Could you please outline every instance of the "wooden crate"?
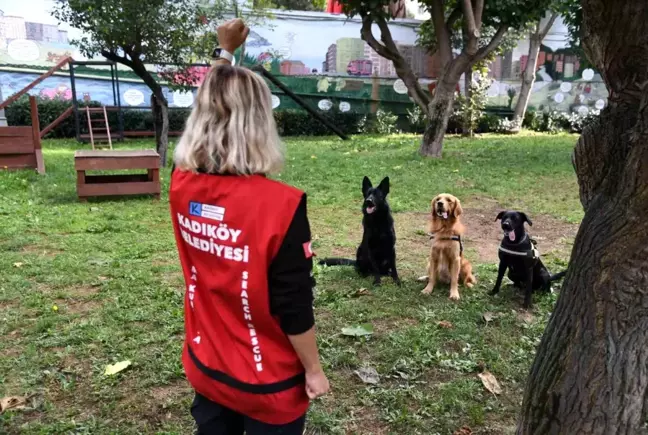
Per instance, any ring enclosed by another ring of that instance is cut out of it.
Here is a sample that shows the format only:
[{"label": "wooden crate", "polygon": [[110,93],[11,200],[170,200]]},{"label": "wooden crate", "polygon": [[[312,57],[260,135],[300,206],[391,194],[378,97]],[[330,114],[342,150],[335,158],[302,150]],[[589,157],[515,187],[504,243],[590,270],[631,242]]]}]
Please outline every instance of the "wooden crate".
[{"label": "wooden crate", "polygon": [[[154,195],[159,200],[161,190],[159,173],[160,165],[160,155],[153,150],[130,150],[126,151],[104,150],[80,150],[75,152],[75,169],[77,173],[77,193],[80,200],[85,201],[88,197],[105,196],[118,196],[148,194]],[[85,171],[139,170],[139,169],[147,171],[142,174],[89,175]]]},{"label": "wooden crate", "polygon": [[45,174],[45,169],[41,146],[37,103],[35,97],[31,96],[30,99],[32,126],[20,126],[0,127],[0,169],[35,169],[41,174]]}]

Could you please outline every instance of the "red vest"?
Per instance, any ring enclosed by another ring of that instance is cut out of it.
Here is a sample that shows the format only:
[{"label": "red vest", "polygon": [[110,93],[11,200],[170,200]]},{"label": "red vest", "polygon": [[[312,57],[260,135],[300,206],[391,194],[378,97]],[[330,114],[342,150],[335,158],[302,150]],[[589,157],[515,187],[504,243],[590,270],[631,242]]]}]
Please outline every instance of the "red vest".
[{"label": "red vest", "polygon": [[251,177],[199,174],[175,170],[172,176],[170,199],[172,220],[186,287],[185,304],[185,341],[183,363],[187,377],[195,390],[211,400],[257,420],[272,424],[286,424],[306,413],[308,402],[304,387],[304,369],[294,349],[270,310],[268,283],[268,270],[281,245],[303,193],[295,188],[256,175]]}]

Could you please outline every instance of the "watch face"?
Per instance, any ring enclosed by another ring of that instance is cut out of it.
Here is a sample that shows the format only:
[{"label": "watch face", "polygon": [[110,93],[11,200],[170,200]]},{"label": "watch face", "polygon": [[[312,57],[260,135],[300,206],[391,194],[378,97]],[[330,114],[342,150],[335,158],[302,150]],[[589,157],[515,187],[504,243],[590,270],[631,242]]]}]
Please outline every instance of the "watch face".
[{"label": "watch face", "polygon": [[216,59],[220,57],[222,48],[217,48],[213,50],[212,57]]}]

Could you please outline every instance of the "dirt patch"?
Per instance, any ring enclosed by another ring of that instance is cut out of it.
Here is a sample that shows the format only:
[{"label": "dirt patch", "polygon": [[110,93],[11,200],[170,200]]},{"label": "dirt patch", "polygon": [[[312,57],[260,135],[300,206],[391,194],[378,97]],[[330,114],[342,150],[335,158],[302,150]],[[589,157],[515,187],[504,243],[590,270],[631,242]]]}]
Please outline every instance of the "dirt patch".
[{"label": "dirt patch", "polygon": [[[476,251],[478,255],[477,261],[483,263],[492,263],[497,262],[498,258],[497,252],[502,238],[502,231],[495,218],[503,208],[493,201],[484,201],[481,207],[464,207],[464,213],[461,218],[466,228],[464,240],[466,249]],[[543,255],[551,254],[561,257],[568,257],[571,249],[570,243],[576,235],[579,225],[568,223],[547,215],[535,215],[533,219],[533,226],[529,229],[529,233],[538,243],[538,248]],[[428,238],[426,234],[428,213],[418,213],[401,213],[394,215],[398,240],[397,246],[399,257],[413,252],[422,252],[423,258],[427,257]],[[426,248],[421,250],[422,243]]]},{"label": "dirt patch", "polygon": [[149,393],[155,402],[156,403],[163,404],[177,399],[181,397],[187,397],[191,395],[192,389],[186,380],[180,380],[168,385],[158,386],[151,388]]},{"label": "dirt patch", "polygon": [[93,296],[98,293],[99,289],[96,287],[92,287],[78,286],[76,287],[66,288],[65,293],[72,298],[88,298]]},{"label": "dirt patch", "polygon": [[409,318],[383,318],[379,319],[375,319],[371,321],[375,333],[379,335],[396,331],[402,328],[406,328],[417,325],[419,323],[417,319]]},{"label": "dirt patch", "polygon": [[62,253],[65,252],[57,249],[53,249],[37,245],[26,245],[21,248],[20,252],[24,254],[36,255],[39,256],[54,257]]}]

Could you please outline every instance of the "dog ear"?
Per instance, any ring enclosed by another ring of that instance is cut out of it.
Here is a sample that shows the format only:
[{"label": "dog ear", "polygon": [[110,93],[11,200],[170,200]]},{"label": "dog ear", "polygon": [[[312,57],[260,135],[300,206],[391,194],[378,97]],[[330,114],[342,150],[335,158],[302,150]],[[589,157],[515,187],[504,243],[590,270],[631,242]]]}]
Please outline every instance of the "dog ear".
[{"label": "dog ear", "polygon": [[372,184],[370,180],[366,175],[363,179],[362,188],[363,197],[364,196],[366,197],[367,192],[372,186]]},{"label": "dog ear", "polygon": [[378,187],[378,189],[382,191],[385,196],[387,196],[389,192],[390,188],[390,182],[389,177],[385,177],[380,183]]},{"label": "dog ear", "polygon": [[453,212],[454,217],[459,217],[463,212],[463,210],[459,199],[455,198],[455,204]]},{"label": "dog ear", "polygon": [[533,225],[531,220],[525,213],[521,212],[520,214],[523,220],[524,221],[525,221],[531,226]]},{"label": "dog ear", "polygon": [[500,211],[496,217],[496,220],[494,221],[501,220],[503,216],[505,213],[505,211],[501,211],[501,213]]}]

